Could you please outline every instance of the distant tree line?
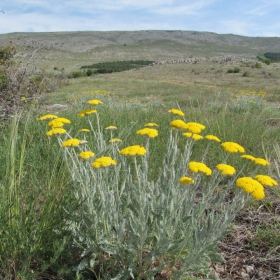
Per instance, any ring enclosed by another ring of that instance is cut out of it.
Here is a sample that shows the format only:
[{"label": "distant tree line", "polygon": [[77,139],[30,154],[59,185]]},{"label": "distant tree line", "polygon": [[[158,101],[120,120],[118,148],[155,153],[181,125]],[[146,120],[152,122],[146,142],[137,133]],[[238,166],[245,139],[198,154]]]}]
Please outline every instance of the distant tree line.
[{"label": "distant tree line", "polygon": [[267,64],[269,64],[275,62],[280,62],[280,53],[269,52],[265,52],[263,55],[259,55],[257,58],[263,62]]},{"label": "distant tree line", "polygon": [[105,62],[92,64],[90,65],[82,66],[81,69],[91,69],[89,70],[95,69],[92,71],[86,71],[93,74],[102,73],[108,73],[119,72],[128,70],[138,68],[152,64],[155,61],[143,60],[130,60],[128,61],[121,61]]}]

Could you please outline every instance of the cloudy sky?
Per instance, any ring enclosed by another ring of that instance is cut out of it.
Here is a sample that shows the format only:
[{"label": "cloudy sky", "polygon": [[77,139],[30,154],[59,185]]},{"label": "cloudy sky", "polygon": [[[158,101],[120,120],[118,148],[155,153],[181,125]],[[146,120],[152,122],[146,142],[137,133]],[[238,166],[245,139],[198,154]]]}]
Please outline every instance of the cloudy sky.
[{"label": "cloudy sky", "polygon": [[43,32],[66,31],[90,31],[135,30],[183,30],[208,31],[223,34],[229,33],[248,36],[275,36],[280,37],[280,0],[0,0],[0,34],[14,32]]}]

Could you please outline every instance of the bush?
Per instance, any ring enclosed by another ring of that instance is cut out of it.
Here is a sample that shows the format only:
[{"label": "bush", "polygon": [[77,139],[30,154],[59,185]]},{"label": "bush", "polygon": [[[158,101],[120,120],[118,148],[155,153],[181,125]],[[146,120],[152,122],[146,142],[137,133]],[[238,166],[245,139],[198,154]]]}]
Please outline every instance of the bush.
[{"label": "bush", "polygon": [[[217,249],[217,244],[226,233],[235,215],[243,206],[251,194],[256,200],[265,196],[264,189],[257,180],[250,177],[239,177],[244,171],[245,161],[243,167],[237,171],[225,162],[232,153],[244,153],[243,147],[234,142],[224,142],[220,145],[220,139],[213,135],[199,135],[205,128],[203,124],[191,122],[187,123],[183,122],[184,112],[174,109],[170,110],[171,118],[168,141],[159,140],[162,151],[162,163],[155,179],[150,179],[150,174],[153,164],[149,165],[152,145],[158,135],[157,124],[153,123],[146,124],[144,128],[136,131],[137,139],[144,145],[123,145],[121,139],[115,137],[117,127],[110,126],[103,129],[97,111],[92,107],[83,111],[78,115],[87,118],[90,136],[84,135],[83,139],[59,136],[67,131],[57,127],[61,122],[70,123],[67,119],[47,115],[40,119],[54,118],[49,125],[54,127],[46,133],[56,136],[59,143],[73,183],[72,191],[80,205],[68,223],[68,228],[71,232],[76,246],[83,251],[79,258],[81,262],[76,269],[79,274],[86,269],[93,272],[98,279],[152,279],[163,271],[169,274],[173,279],[180,279],[184,275],[201,271],[208,272],[208,262],[224,261]],[[207,146],[199,162],[191,157],[195,146],[199,146],[202,141],[206,141]],[[221,152],[223,165],[216,162],[207,163],[207,156],[210,149]],[[242,160],[249,160],[257,164],[268,164],[266,160],[247,155]],[[90,105],[95,106],[102,103],[98,100],[91,100]],[[124,133],[124,143],[128,137],[128,133]],[[180,129],[189,131],[182,133]],[[164,148],[161,143],[166,143]]]}]

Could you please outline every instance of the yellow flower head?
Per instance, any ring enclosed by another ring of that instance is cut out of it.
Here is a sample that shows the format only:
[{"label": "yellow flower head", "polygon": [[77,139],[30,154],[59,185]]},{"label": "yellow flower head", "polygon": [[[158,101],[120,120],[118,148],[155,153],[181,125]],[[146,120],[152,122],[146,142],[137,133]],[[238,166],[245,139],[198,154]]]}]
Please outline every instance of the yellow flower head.
[{"label": "yellow flower head", "polygon": [[212,170],[208,167],[207,166],[206,164],[200,162],[196,162],[192,161],[194,162],[189,162],[189,164],[188,165],[190,170],[196,173],[200,172],[204,173],[208,176],[212,174]]},{"label": "yellow flower head", "polygon": [[69,139],[63,142],[62,143],[62,147],[69,147],[73,146],[74,147],[78,146],[81,142],[81,140],[74,138],[73,139]]},{"label": "yellow flower head", "polygon": [[180,110],[176,109],[172,109],[167,112],[169,112],[175,115],[184,116],[186,115]]},{"label": "yellow flower head", "polygon": [[146,135],[150,138],[154,138],[154,137],[158,136],[158,131],[156,129],[148,128],[144,128],[142,129],[137,131],[136,134],[142,135]]},{"label": "yellow flower head", "polygon": [[115,165],[118,163],[115,160],[110,157],[104,156],[106,157],[101,157],[96,159],[92,164],[92,166],[96,168],[107,167],[111,165]]},{"label": "yellow flower head", "polygon": [[257,164],[265,166],[271,164],[269,162],[264,159],[260,158],[255,158],[254,162]]},{"label": "yellow flower head", "polygon": [[148,127],[158,127],[159,125],[155,123],[151,122],[148,123],[143,126]]},{"label": "yellow flower head", "polygon": [[186,127],[189,131],[193,133],[198,134],[203,130],[205,129],[205,126],[199,123],[193,122],[188,122],[187,124],[186,122]]},{"label": "yellow flower head", "polygon": [[241,158],[250,159],[248,160],[255,161],[256,158],[255,157],[248,154],[245,154],[241,156]]},{"label": "yellow flower head", "polygon": [[233,153],[241,152],[241,153],[245,152],[244,148],[238,144],[234,142],[224,142],[220,145],[224,148],[226,152]]},{"label": "yellow flower head", "polygon": [[104,129],[109,130],[113,130],[118,128],[115,126],[109,126]]},{"label": "yellow flower head", "polygon": [[71,121],[65,118],[56,118],[54,119],[48,123],[48,126],[50,126],[54,128],[57,127],[61,127],[65,124],[70,124],[71,122]]},{"label": "yellow flower head", "polygon": [[59,118],[55,115],[51,114],[47,114],[47,115],[42,116],[38,119],[41,120],[52,119],[56,119]]},{"label": "yellow flower head", "polygon": [[263,185],[273,187],[273,186],[277,186],[279,184],[276,181],[269,176],[267,175],[257,175],[256,174],[255,179]]},{"label": "yellow flower head", "polygon": [[90,132],[90,130],[88,129],[82,128],[84,129],[80,129],[79,132]]},{"label": "yellow flower head", "polygon": [[94,100],[89,100],[87,103],[87,104],[92,105],[98,105],[103,103],[103,102],[99,100],[93,99]]},{"label": "yellow flower head", "polygon": [[193,184],[194,182],[194,180],[192,178],[188,177],[181,177],[179,181],[181,184]]},{"label": "yellow flower head", "polygon": [[87,159],[93,157],[95,154],[93,152],[89,151],[85,151],[80,153],[79,152],[78,156],[83,159]]},{"label": "yellow flower head", "polygon": [[95,113],[97,113],[97,110],[93,109],[88,109],[84,110],[81,112],[79,114],[80,117],[84,117],[85,115],[89,115]]},{"label": "yellow flower head", "polygon": [[236,185],[241,188],[247,193],[251,193],[255,191],[256,189],[260,189],[264,187],[258,182],[259,181],[253,179],[250,177],[241,177],[236,180]]},{"label": "yellow flower head", "polygon": [[251,193],[254,199],[257,200],[264,198],[265,196],[264,188],[263,188],[261,184],[258,188],[257,186],[256,189]]},{"label": "yellow flower head", "polygon": [[47,132],[46,133],[47,136],[52,136],[58,134],[62,134],[66,133],[66,130],[61,128],[55,128]]},{"label": "yellow flower head", "polygon": [[232,175],[236,173],[236,172],[235,168],[229,165],[225,164],[219,164],[215,167],[224,175]]},{"label": "yellow flower head", "polygon": [[120,153],[122,155],[130,155],[132,156],[137,155],[141,155],[141,156],[146,154],[146,149],[143,147],[139,145],[132,145],[134,146],[129,146],[121,150]]},{"label": "yellow flower head", "polygon": [[204,136],[202,136],[198,134],[187,132],[183,133],[184,136],[188,138],[191,138],[196,141],[204,138],[202,137]]},{"label": "yellow flower head", "polygon": [[221,140],[217,137],[213,135],[206,135],[205,138],[209,140],[218,141],[216,142],[221,142]]},{"label": "yellow flower head", "polygon": [[114,138],[108,141],[111,143],[123,142],[122,141],[122,140],[118,138]]},{"label": "yellow flower head", "polygon": [[178,129],[185,130],[187,129],[187,125],[184,121],[180,120],[176,119],[178,120],[172,120],[174,121],[170,122],[170,124],[173,130],[174,129]]}]

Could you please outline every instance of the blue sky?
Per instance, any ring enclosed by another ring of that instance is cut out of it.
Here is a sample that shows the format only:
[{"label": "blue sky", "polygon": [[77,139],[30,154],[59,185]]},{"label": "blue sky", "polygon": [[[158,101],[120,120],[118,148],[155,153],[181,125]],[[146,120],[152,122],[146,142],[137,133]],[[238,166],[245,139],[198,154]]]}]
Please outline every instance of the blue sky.
[{"label": "blue sky", "polygon": [[247,36],[280,37],[280,0],[163,0],[44,0],[2,0],[0,3],[0,9],[5,12],[0,14],[0,34],[14,32],[44,32],[67,31],[101,31],[124,30],[183,30],[206,31],[222,34],[226,34],[230,33],[234,34]]}]

